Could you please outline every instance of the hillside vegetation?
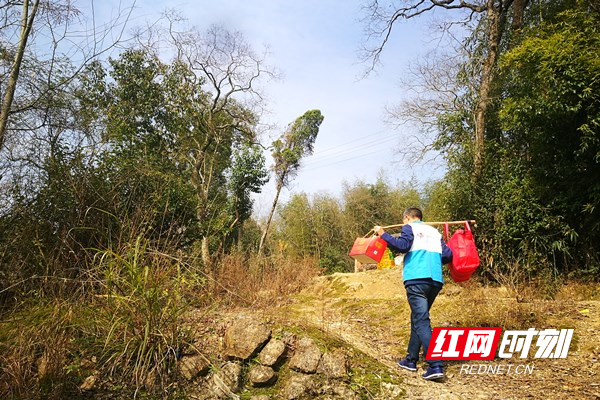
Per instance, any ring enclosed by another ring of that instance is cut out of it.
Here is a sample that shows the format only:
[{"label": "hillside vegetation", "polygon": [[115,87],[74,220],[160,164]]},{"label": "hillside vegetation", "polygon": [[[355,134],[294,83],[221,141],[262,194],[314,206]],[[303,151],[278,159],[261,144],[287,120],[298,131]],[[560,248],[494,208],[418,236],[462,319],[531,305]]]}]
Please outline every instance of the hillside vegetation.
[{"label": "hillside vegetation", "polygon": [[[394,32],[391,27],[435,10],[446,19],[442,27],[453,44],[417,63],[409,84],[416,97],[389,108],[390,123],[416,123],[418,134],[408,137],[399,129],[400,153],[408,163],[427,160],[431,150],[447,167],[442,179],[424,183],[411,178],[405,165],[372,181],[343,182],[340,194],[291,192],[289,200],[279,203],[279,192],[289,189],[314,147],[321,125],[329,117],[314,109],[302,113],[266,143],[264,114],[269,100],[260,89],[277,75],[262,52],[256,51],[235,27],[212,26],[203,31],[189,27],[175,9],[141,29],[129,29],[135,6],[90,32],[84,21],[97,21],[68,0],[5,1],[0,7],[0,294],[0,397],[12,399],[53,399],[86,397],[86,385],[129,397],[176,398],[183,396],[177,364],[198,338],[187,322],[191,314],[204,317],[208,331],[220,332],[219,317],[239,308],[257,309],[260,318],[277,318],[280,324],[304,324],[339,337],[393,369],[393,359],[401,354],[408,322],[396,271],[371,271],[351,276],[352,260],[347,254],[354,240],[378,225],[398,224],[406,207],[421,207],[426,220],[477,220],[474,233],[482,261],[472,283],[464,287],[448,284],[434,311],[434,323],[447,326],[574,327],[576,334],[568,361],[536,362],[536,374],[522,381],[514,377],[486,377],[485,391],[503,398],[540,390],[548,397],[580,392],[593,397],[598,353],[590,330],[597,329],[597,284],[600,271],[600,8],[599,0],[481,1],[363,1],[367,37],[383,39],[370,54],[374,67]],[[461,395],[461,384],[482,397],[480,376],[460,376],[451,363],[448,383],[431,386],[446,396]],[[273,177],[278,191],[267,219],[253,213],[255,198]],[[407,378],[409,395],[423,388],[420,381]]]}]

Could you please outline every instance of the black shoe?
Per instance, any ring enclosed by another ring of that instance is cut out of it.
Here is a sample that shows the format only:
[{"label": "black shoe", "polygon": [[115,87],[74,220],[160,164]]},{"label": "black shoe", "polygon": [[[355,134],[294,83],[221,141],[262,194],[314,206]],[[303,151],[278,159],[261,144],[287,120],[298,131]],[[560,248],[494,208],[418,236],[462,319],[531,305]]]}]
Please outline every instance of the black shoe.
[{"label": "black shoe", "polygon": [[442,367],[429,367],[425,373],[421,376],[426,380],[437,380],[441,379],[445,376],[444,375]]},{"label": "black shoe", "polygon": [[399,361],[398,363],[399,367],[400,367],[407,370],[412,372],[416,372],[417,371],[417,367],[415,362],[411,362],[406,358],[404,359]]}]

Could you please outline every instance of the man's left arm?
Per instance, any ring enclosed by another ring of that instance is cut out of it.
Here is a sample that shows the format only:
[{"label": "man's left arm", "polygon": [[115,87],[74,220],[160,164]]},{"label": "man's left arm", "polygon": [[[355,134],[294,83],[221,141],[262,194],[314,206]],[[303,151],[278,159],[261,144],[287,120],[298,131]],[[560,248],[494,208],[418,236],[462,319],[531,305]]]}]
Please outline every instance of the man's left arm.
[{"label": "man's left arm", "polygon": [[452,251],[446,244],[443,239],[441,239],[442,253],[442,264],[447,264],[451,262],[453,257],[453,255]]}]

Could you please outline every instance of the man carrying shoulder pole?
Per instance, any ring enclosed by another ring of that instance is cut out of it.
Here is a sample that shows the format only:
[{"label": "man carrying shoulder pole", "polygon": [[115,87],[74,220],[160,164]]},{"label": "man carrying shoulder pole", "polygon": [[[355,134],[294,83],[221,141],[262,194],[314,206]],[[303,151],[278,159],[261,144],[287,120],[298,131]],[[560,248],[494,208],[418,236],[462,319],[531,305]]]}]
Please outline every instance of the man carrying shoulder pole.
[{"label": "man carrying shoulder pole", "polygon": [[[408,208],[403,215],[404,226],[399,237],[395,237],[386,232],[381,226],[374,226],[373,231],[389,244],[393,250],[406,254],[404,260],[403,279],[411,312],[411,332],[406,359],[398,361],[398,366],[416,373],[420,349],[423,348],[424,357],[427,352],[432,333],[429,311],[443,285],[442,270],[442,265],[452,261],[452,251],[446,245],[437,229],[422,222],[423,216],[421,210],[417,208]],[[438,380],[444,377],[441,360],[426,361],[430,365],[422,377],[427,380]]]}]

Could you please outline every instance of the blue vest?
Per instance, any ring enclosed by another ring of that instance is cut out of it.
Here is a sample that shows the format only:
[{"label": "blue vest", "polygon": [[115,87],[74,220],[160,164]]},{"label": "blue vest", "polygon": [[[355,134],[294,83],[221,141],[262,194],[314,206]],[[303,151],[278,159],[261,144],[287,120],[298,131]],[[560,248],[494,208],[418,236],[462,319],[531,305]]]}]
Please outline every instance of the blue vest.
[{"label": "blue vest", "polygon": [[419,221],[410,223],[414,237],[412,245],[410,249],[404,258],[404,262],[403,277],[404,281],[415,279],[430,278],[436,281],[443,283],[442,270],[442,254],[441,235],[437,229],[436,229]]}]

